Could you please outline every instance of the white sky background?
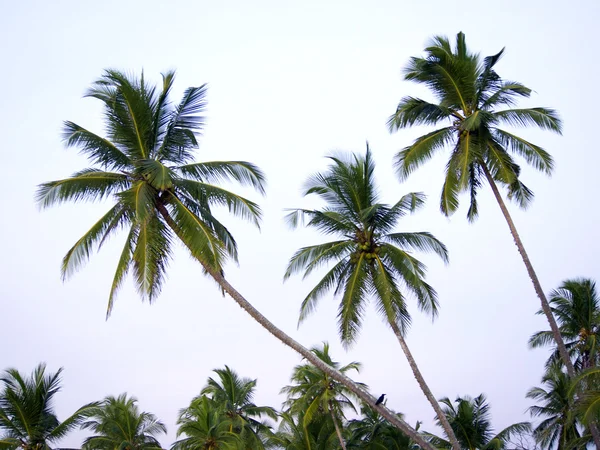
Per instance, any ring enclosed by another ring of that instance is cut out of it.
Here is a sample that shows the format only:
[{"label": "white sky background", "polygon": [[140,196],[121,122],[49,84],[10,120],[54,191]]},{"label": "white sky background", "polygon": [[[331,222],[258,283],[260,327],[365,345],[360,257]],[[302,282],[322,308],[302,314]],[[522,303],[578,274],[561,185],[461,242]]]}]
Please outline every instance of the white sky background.
[{"label": "white sky background", "polygon": [[[399,230],[429,230],[449,246],[451,262],[448,267],[429,255],[421,258],[430,267],[428,281],[438,290],[442,314],[434,324],[411,304],[414,323],[407,340],[436,397],[488,394],[496,429],[527,419],[525,392],[539,382],[547,352],[527,350],[527,338],[535,331],[548,328],[545,318],[534,315],[540,305],[498,207],[487,187],[480,194],[480,219],[472,226],[466,221],[467,197],[462,197],[462,209],[448,221],[438,209],[446,153],[426,165],[402,185],[396,180],[391,163],[394,154],[426,129],[413,129],[389,135],[385,123],[402,95],[427,96],[425,89],[401,80],[401,71],[410,56],[419,55],[432,35],[465,32],[469,48],[488,56],[507,46],[497,71],[506,79],[520,81],[536,91],[526,105],[558,108],[565,123],[564,137],[527,129],[520,134],[552,152],[557,168],[551,180],[525,167],[522,178],[537,195],[528,212],[510,208],[546,292],[573,276],[599,277],[598,192],[597,116],[592,106],[600,101],[598,91],[588,86],[600,67],[592,34],[600,18],[598,2],[518,1],[482,2],[318,1],[288,2],[126,1],[0,2],[0,83],[4,90],[0,113],[4,194],[0,225],[3,256],[0,260],[0,369],[12,366],[27,372],[44,360],[53,371],[64,365],[64,387],[55,404],[62,419],[86,402],[127,391],[139,398],[140,408],[155,413],[170,429],[161,442],[167,447],[175,439],[175,416],[203,386],[212,369],[227,364],[242,375],[259,379],[256,403],[280,407],[279,392],[300,358],[257,325],[210,281],[181,248],[177,252],[161,297],[153,306],[141,303],[130,280],[120,294],[110,321],[104,321],[107,296],[124,236],[112,240],[83,270],[63,285],[59,271],[62,256],[109,205],[67,205],[39,213],[32,198],[37,183],[67,176],[87,165],[75,150],[65,150],[59,136],[63,119],[102,133],[101,102],[80,97],[105,67],[145,73],[149,79],[159,80],[161,70],[178,69],[174,101],[187,86],[209,82],[208,121],[198,160],[245,159],[260,165],[270,181],[265,199],[244,190],[265,209],[261,233],[237,220],[226,219],[239,242],[240,267],[227,266],[229,280],[272,321],[308,347],[329,340],[333,356],[342,362],[361,361],[365,367],[357,379],[369,384],[373,394],[388,393],[388,406],[405,413],[408,422],[425,421],[425,429],[434,431],[432,409],[420,391],[397,342],[373,310],[369,311],[358,343],[346,354],[339,343],[335,320],[337,301],[325,297],[316,313],[297,331],[298,306],[318,277],[281,283],[286,263],[297,248],[327,239],[313,231],[289,229],[282,219],[286,207],[318,207],[316,200],[299,196],[305,177],[328,165],[323,156],[334,150],[364,151],[368,139],[378,165],[376,173],[384,202],[391,203],[409,191],[423,191],[430,197],[425,209],[401,222]],[[86,433],[74,433],[61,444],[77,447]]]}]

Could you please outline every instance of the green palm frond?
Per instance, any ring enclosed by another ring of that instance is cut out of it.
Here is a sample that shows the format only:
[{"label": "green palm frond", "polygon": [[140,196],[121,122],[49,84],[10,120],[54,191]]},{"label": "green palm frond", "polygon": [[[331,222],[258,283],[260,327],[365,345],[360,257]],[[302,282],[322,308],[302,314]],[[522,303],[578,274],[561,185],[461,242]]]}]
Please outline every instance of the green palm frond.
[{"label": "green palm frond", "polygon": [[80,268],[89,258],[93,248],[96,245],[100,246],[103,241],[108,237],[108,235],[115,231],[128,221],[128,215],[126,210],[120,203],[113,207],[97,222],[81,237],[67,253],[63,259],[62,268],[61,269],[63,280],[67,278]]},{"label": "green palm frond", "polygon": [[164,279],[169,260],[171,256],[172,234],[171,230],[160,220],[158,216],[152,216],[147,220],[139,224],[135,246],[131,255],[132,261],[134,278],[138,291],[143,298],[147,298],[151,302],[159,295]]},{"label": "green palm frond", "polygon": [[201,204],[218,205],[227,207],[230,213],[245,220],[249,221],[258,227],[261,219],[261,209],[257,204],[243,197],[229,191],[213,185],[191,180],[181,179],[177,179],[173,182],[177,188],[187,194],[188,196]]},{"label": "green palm frond", "polygon": [[420,309],[430,314],[433,318],[437,316],[438,312],[438,306],[437,295],[434,289],[428,284],[424,280],[426,268],[422,263],[408,253],[390,244],[383,244],[381,248],[381,257],[385,263],[401,276],[401,280],[405,285],[416,297],[418,301],[418,305]]},{"label": "green palm frond", "polygon": [[432,157],[436,151],[443,149],[451,140],[454,134],[454,127],[446,127],[434,131],[420,137],[410,146],[405,148],[398,153],[395,159],[395,165],[399,179],[404,180],[413,172]]},{"label": "green palm frond", "polygon": [[225,250],[223,242],[219,240],[213,230],[192,212],[178,197],[171,196],[172,216],[177,228],[176,232],[179,238],[188,249],[193,257],[215,270],[221,270],[221,265],[225,255]]},{"label": "green palm frond", "polygon": [[233,180],[252,187],[262,194],[265,193],[266,178],[263,172],[255,165],[251,163],[243,161],[214,161],[212,162],[200,163],[184,165],[178,167],[179,172],[186,177],[193,178],[194,180],[209,183],[213,183]]},{"label": "green palm frond", "polygon": [[195,133],[201,132],[204,124],[205,118],[200,115],[206,108],[206,98],[207,86],[203,85],[198,87],[191,87],[186,90],[180,103],[173,112],[166,130],[162,145],[157,154],[160,159],[166,159],[178,164],[182,164],[189,163],[194,156],[190,150],[197,148],[198,144]]},{"label": "green palm frond", "polygon": [[128,272],[132,262],[132,258],[134,247],[138,237],[138,226],[132,226],[126,240],[119,259],[117,263],[117,266],[111,287],[107,307],[106,317],[109,318],[113,308],[116,295],[124,280],[124,279]]},{"label": "green palm frond", "polygon": [[361,326],[364,313],[367,294],[369,293],[369,285],[366,256],[361,253],[356,262],[350,269],[344,281],[342,298],[338,312],[338,326],[341,340],[345,347],[349,347],[356,339]]},{"label": "green palm frond", "polygon": [[542,171],[549,175],[552,173],[554,164],[553,159],[550,154],[540,147],[531,143],[520,137],[500,129],[495,129],[494,134],[497,141],[505,148],[510,149],[515,153],[523,157],[528,163],[538,170]]},{"label": "green palm frond", "polygon": [[458,209],[459,203],[458,196],[461,190],[459,177],[456,160],[452,158],[448,161],[444,182],[442,188],[440,203],[440,211],[446,216],[450,216]]},{"label": "green palm frond", "polygon": [[119,149],[111,142],[101,137],[70,121],[65,121],[63,129],[63,139],[68,147],[76,147],[80,148],[80,153],[88,157],[93,164],[97,164],[111,170],[122,170],[132,168],[132,163],[128,156]]},{"label": "green palm frond", "polygon": [[345,257],[355,248],[355,243],[345,240],[310,246],[301,248],[293,255],[288,264],[284,277],[284,279],[288,279],[293,274],[304,270],[303,278],[305,278],[314,270],[332,261],[337,261]]},{"label": "green palm frond", "polygon": [[562,122],[555,110],[549,108],[535,107],[537,108],[511,109],[494,112],[494,117],[500,122],[515,126],[520,126],[524,127],[534,125],[542,129],[553,131],[560,134],[562,133]]},{"label": "green palm frond", "polygon": [[452,109],[441,106],[442,105],[433,104],[421,99],[412,97],[405,97],[400,100],[395,113],[388,120],[388,127],[392,130],[403,128],[416,125],[435,125],[441,121],[447,119],[456,114]]},{"label": "green palm frond", "polygon": [[405,249],[416,250],[426,252],[432,252],[438,255],[445,263],[449,262],[448,250],[444,244],[428,232],[411,232],[407,233],[394,233],[388,234],[383,237],[385,240],[395,244]]},{"label": "green palm frond", "polygon": [[44,183],[39,186],[36,195],[36,201],[40,207],[45,208],[66,202],[93,201],[99,201],[104,199],[111,194],[115,194],[122,190],[127,188],[130,183],[126,175],[122,174],[91,169],[86,169],[72,175],[70,178]]},{"label": "green palm frond", "polygon": [[347,260],[342,260],[329,270],[326,274],[315,286],[308,294],[301,304],[298,324],[302,323],[315,309],[320,298],[335,287],[335,292],[338,293],[342,291],[345,285],[345,281],[349,275],[352,269],[352,265]]}]

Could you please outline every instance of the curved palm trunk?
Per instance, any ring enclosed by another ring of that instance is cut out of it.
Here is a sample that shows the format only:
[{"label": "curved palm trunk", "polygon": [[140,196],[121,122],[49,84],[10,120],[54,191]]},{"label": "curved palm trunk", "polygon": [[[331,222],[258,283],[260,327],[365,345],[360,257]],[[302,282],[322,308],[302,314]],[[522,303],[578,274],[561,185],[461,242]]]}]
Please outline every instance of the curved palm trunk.
[{"label": "curved palm trunk", "polygon": [[460,445],[453,431],[447,418],[443,412],[438,402],[435,398],[424,379],[403,336],[401,331],[396,323],[390,322],[393,331],[396,336],[412,370],[413,374],[421,389],[433,408],[440,422],[442,427],[446,433],[451,444],[454,450],[461,450]]},{"label": "curved palm trunk", "polygon": [[557,324],[536,273],[532,265],[512,219],[495,182],[485,164],[481,164],[483,170],[510,229],[512,236],[524,263],[537,295],[541,302],[542,309],[546,316],[549,323],[560,354],[570,377],[575,375],[574,367],[572,363]]},{"label": "curved palm trunk", "polygon": [[[481,164],[482,168],[509,227],[515,243],[522,258],[537,295],[541,302],[542,309],[546,316],[550,325],[559,353],[565,365],[569,377],[573,378],[575,375],[575,370],[563,340],[559,329],[536,273],[531,263],[512,219],[495,182],[485,164]],[[596,447],[600,450],[600,435],[596,423],[591,423],[589,427]]]},{"label": "curved palm trunk", "polygon": [[340,442],[340,444],[343,450],[347,450],[341,432],[340,428],[334,413],[333,409],[329,403],[329,408],[332,419],[335,427],[336,433]]},{"label": "curved palm trunk", "polygon": [[[263,315],[234,288],[224,277],[221,273],[199,261],[205,270],[238,305],[265,329],[287,346],[294,350],[315,366],[345,386],[364,402],[377,411],[392,424],[414,440],[424,449],[435,450],[419,433],[408,424],[382,405],[376,405],[376,398],[364,390],[348,377],[325,363],[313,353],[278,328]],[[170,216],[163,204],[156,206],[165,220],[180,238],[181,233],[177,225]]]}]

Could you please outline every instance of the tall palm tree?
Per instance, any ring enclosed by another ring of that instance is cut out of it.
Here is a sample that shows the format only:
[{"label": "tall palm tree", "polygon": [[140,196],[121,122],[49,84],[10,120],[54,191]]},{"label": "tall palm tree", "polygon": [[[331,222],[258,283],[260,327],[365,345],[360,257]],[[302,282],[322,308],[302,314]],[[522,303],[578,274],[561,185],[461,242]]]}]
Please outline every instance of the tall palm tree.
[{"label": "tall palm tree", "polygon": [[[555,362],[548,367],[542,381],[543,387],[535,387],[529,390],[526,396],[539,402],[539,404],[530,407],[529,412],[534,417],[544,418],[534,430],[534,436],[537,442],[544,448],[566,449],[581,438],[578,428],[578,422],[575,412],[573,395],[570,391],[571,379],[562,371],[559,363]],[[573,448],[586,448],[582,446]]]},{"label": "tall palm tree", "polygon": [[[462,449],[467,450],[499,450],[506,449],[511,436],[530,431],[532,425],[527,422],[515,423],[495,435],[491,422],[490,408],[485,396],[482,394],[474,399],[468,396],[459,397],[455,400],[456,406],[447,398],[440,399],[444,405],[444,412],[453,429]],[[451,448],[450,442],[430,434],[432,441],[437,448]]]},{"label": "tall palm tree", "polygon": [[[600,351],[597,340],[600,329],[600,298],[596,290],[595,282],[590,279],[577,278],[564,281],[559,288],[551,292],[549,301],[552,312],[556,319],[563,339],[571,357],[574,362],[574,366],[577,372],[597,366],[600,358]],[[529,341],[530,347],[535,348],[555,344],[552,331],[542,331],[534,334]],[[557,351],[550,359],[549,363],[560,360],[560,356]]]},{"label": "tall palm tree", "polygon": [[400,285],[417,298],[418,306],[435,317],[438,309],[437,296],[434,289],[425,281],[425,266],[411,254],[413,250],[431,251],[448,261],[447,248],[429,232],[393,232],[399,219],[424,204],[424,195],[410,192],[392,206],[380,203],[374,178],[375,165],[368,144],[365,156],[354,155],[349,159],[342,156],[329,158],[333,161],[327,172],[314,175],[306,182],[304,195],[316,194],[327,203],[321,210],[295,209],[287,216],[291,226],[297,226],[307,217],[307,226],[336,237],[333,241],[301,248],[292,256],[285,274],[286,278],[297,272],[304,271],[304,278],[327,263],[335,264],[309,293],[301,304],[300,323],[314,310],[322,296],[332,289],[341,297],[338,313],[338,324],[342,342],[347,346],[355,341],[361,326],[366,302],[373,298],[380,313],[392,329],[422,390],[441,420],[445,429],[458,449],[457,443],[437,401],[425,381],[404,338],[410,320],[405,297]]},{"label": "tall palm tree", "polygon": [[211,399],[206,396],[196,397],[191,403],[190,406],[180,411],[179,417],[177,423],[179,426],[177,433],[177,438],[185,434],[185,437],[176,441],[172,446],[172,450],[240,450],[244,449],[244,444],[239,434],[231,431],[228,421],[223,420],[225,411],[222,406],[216,401]]},{"label": "tall palm tree", "polygon": [[[361,406],[361,417],[350,421],[347,426],[351,432],[351,436],[348,442],[348,449],[381,450],[417,450],[421,447],[415,444],[413,440],[392,425],[379,414],[367,405]],[[419,429],[421,423],[417,422],[415,429]]]},{"label": "tall palm tree", "polygon": [[44,208],[68,201],[93,201],[111,197],[116,204],[86,232],[66,254],[62,267],[63,276],[67,277],[86,262],[95,247],[101,247],[108,237],[125,226],[130,228],[121,254],[109,296],[107,312],[111,311],[117,290],[131,268],[140,294],[152,300],[159,294],[174,241],[178,239],[203,268],[236,303],[271,334],[350,389],[365,402],[372,405],[396,426],[420,440],[419,434],[388,409],[375,403],[377,399],[347,377],[325,364],[306,348],[275,326],[233,287],[224,277],[223,266],[227,258],[237,258],[237,248],[234,238],[223,224],[213,215],[212,205],[224,205],[234,214],[258,224],[260,210],[257,204],[213,184],[222,180],[234,181],[252,186],[260,192],[264,191],[264,175],[255,165],[242,161],[193,163],[194,151],[198,146],[197,136],[203,126],[206,86],[188,88],[178,106],[172,106],[169,96],[174,80],[174,72],[164,74],[160,92],[144,81],[113,70],[107,70],[86,95],[104,102],[107,138],[100,136],[72,122],[65,122],[64,137],[68,146],[76,146],[89,159],[93,167],[78,172],[69,178],[40,184],[37,194],[38,203]]},{"label": "tall palm tree", "polygon": [[276,421],[277,413],[273,408],[265,406],[257,406],[252,402],[257,381],[246,378],[242,378],[235,372],[225,365],[225,369],[215,369],[214,371],[218,376],[218,380],[209,377],[207,386],[201,392],[201,396],[205,395],[209,397],[223,408],[226,419],[229,424],[229,431],[238,433],[245,439],[249,448],[264,449],[263,435],[269,431],[268,427],[258,420],[264,415]]},{"label": "tall palm tree", "polygon": [[[356,396],[347,387],[331,378],[328,374],[311,364],[301,364],[294,368],[291,380],[293,384],[282,388],[281,393],[287,394],[288,398],[285,404],[293,415],[302,417],[303,428],[308,429],[309,424],[318,417],[330,416],[342,449],[347,450],[340,426],[345,419],[344,410],[349,409],[355,412],[357,411],[351,399]],[[361,365],[356,361],[343,366],[332,359],[329,353],[329,344],[324,342],[322,350],[316,347],[310,349],[318,358],[345,374],[352,370],[359,372]]]},{"label": "tall palm tree", "polygon": [[69,432],[78,427],[96,404],[90,403],[84,406],[62,422],[58,418],[54,409],[54,397],[60,390],[62,368],[54,373],[46,373],[46,365],[42,363],[37,366],[28,378],[15,369],[7,369],[0,378],[2,389],[0,393],[0,448],[11,450],[21,448],[25,450],[50,450],[50,446],[66,436]]},{"label": "tall palm tree", "polygon": [[441,211],[448,217],[459,207],[459,193],[466,191],[470,194],[470,205],[467,216],[471,222],[478,216],[477,193],[484,183],[489,184],[507,222],[516,245],[528,272],[570,376],[574,373],[567,351],[539,280],[498,187],[505,187],[509,198],[525,209],[533,197],[533,192],[520,181],[520,167],[512,156],[520,156],[534,168],[550,175],[554,164],[551,155],[540,147],[502,128],[503,125],[530,126],[561,133],[561,122],[555,110],[547,108],[514,108],[519,98],[528,98],[532,90],[520,83],[501,79],[494,69],[504,50],[481,61],[480,55],[471,53],[467,48],[464,33],[458,33],[454,50],[446,37],[437,36],[425,50],[426,57],[413,57],[405,69],[405,79],[423,84],[429,88],[436,98],[434,103],[418,98],[404,97],[399,103],[396,110],[387,123],[392,131],[417,125],[437,125],[444,122],[445,126],[422,136],[398,153],[395,161],[399,178],[404,179],[443,148],[451,148],[441,195]]},{"label": "tall palm tree", "polygon": [[162,448],[156,436],[167,433],[166,427],[154,414],[140,411],[135,397],[128,397],[125,393],[116,397],[108,396],[97,406],[90,411],[90,417],[82,424],[82,428],[90,430],[96,434],[85,439],[82,448],[86,450],[158,450]]}]

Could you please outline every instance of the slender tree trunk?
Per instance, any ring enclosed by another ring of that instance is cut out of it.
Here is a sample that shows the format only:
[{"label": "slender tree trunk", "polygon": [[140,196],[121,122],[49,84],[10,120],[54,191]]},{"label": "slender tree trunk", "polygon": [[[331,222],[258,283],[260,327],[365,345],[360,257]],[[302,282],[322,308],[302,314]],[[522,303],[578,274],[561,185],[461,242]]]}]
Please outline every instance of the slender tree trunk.
[{"label": "slender tree trunk", "polygon": [[[433,446],[424,439],[415,429],[384,406],[375,404],[377,399],[370,394],[348,377],[324,362],[306,348],[278,328],[263,315],[234,288],[224,277],[221,273],[208,266],[197,258],[200,263],[206,271],[239,306],[264,328],[284,344],[297,352],[315,366],[345,386],[364,402],[377,411],[392,424],[410,437],[424,449],[435,450]],[[156,205],[160,213],[168,224],[181,239],[179,228],[170,216],[163,204]]]},{"label": "slender tree trunk", "polygon": [[393,331],[396,336],[412,370],[413,374],[421,389],[433,408],[454,450],[461,450],[460,445],[454,433],[446,416],[443,412],[438,402],[430,390],[413,357],[401,331],[396,323],[390,322]]},{"label": "slender tree trunk", "polygon": [[343,450],[347,450],[341,432],[337,419],[331,406],[331,404],[329,404],[329,408],[338,438],[340,442],[341,446]]},{"label": "slender tree trunk", "polygon": [[563,360],[569,376],[574,377],[575,373],[574,368],[563,340],[559,329],[536,273],[531,263],[512,219],[495,182],[485,164],[480,164],[491,187],[497,201],[509,227],[515,243],[526,267],[529,276],[532,282],[536,293],[541,303],[542,309],[546,316],[549,323],[561,357]]},{"label": "slender tree trunk", "polygon": [[[567,370],[569,377],[575,378],[575,370],[563,340],[559,329],[536,273],[527,254],[513,221],[495,182],[485,164],[481,164],[483,170],[510,229],[512,236],[524,263],[537,295],[541,301],[542,309],[546,316],[550,325],[559,352]],[[596,447],[600,450],[600,435],[596,423],[591,423],[589,427]]]}]

